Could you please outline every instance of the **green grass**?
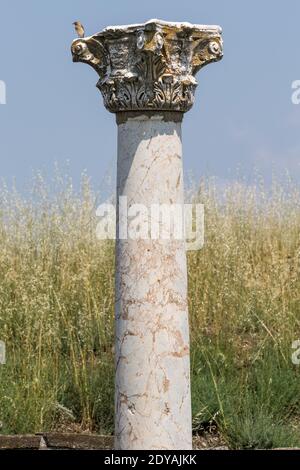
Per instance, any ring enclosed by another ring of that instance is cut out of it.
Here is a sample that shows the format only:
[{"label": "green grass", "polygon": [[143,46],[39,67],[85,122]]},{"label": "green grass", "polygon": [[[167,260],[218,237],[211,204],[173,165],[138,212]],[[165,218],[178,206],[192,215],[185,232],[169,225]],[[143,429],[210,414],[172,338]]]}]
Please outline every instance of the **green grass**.
[{"label": "green grass", "polygon": [[[230,448],[263,448],[300,446],[300,368],[291,363],[291,343],[300,337],[300,194],[292,184],[285,190],[275,183],[269,195],[260,184],[250,188],[240,184],[229,184],[220,198],[213,181],[201,186],[197,199],[205,204],[206,223],[205,246],[201,251],[188,253],[189,300],[192,346],[191,352],[193,419],[194,433],[216,428]],[[0,339],[6,342],[8,364],[0,366],[0,433],[26,433],[55,430],[113,433],[113,378],[114,246],[109,242],[101,242],[96,238],[95,197],[84,177],[80,194],[75,194],[70,181],[59,178],[54,197],[45,183],[39,175],[32,184],[32,193],[26,198],[2,187],[0,194]]]},{"label": "green grass", "polygon": [[270,344],[266,346],[259,359],[255,359],[245,367],[241,365],[239,359],[226,345],[217,354],[212,344],[197,345],[193,350],[192,373],[193,423],[195,432],[200,432],[208,429],[214,425],[220,431],[223,438],[230,448],[266,448],[300,446],[300,429],[297,422],[300,409],[300,374],[298,370],[288,367],[278,351]]}]

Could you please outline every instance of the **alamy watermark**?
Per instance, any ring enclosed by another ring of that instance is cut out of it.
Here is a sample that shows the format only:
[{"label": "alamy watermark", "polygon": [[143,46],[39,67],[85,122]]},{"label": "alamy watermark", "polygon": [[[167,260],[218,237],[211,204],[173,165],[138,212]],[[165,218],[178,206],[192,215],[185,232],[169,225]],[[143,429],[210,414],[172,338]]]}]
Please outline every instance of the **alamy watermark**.
[{"label": "alamy watermark", "polygon": [[293,104],[297,105],[300,104],[300,80],[294,80],[292,83],[291,87],[293,91],[291,96],[291,100]]},{"label": "alamy watermark", "polygon": [[295,365],[299,365],[300,363],[300,340],[294,340],[292,344],[292,348],[294,351],[291,356],[292,363]]},{"label": "alamy watermark", "polygon": [[0,105],[2,104],[6,104],[6,83],[2,80],[0,80]]},{"label": "alamy watermark", "polygon": [[[100,219],[97,225],[96,233],[98,239],[145,240],[185,240],[187,250],[198,250],[202,248],[204,244],[204,204],[152,204],[148,206],[141,204],[128,204],[127,196],[120,196],[118,201],[117,210],[115,204],[107,203],[101,204],[97,209],[96,214]],[[116,233],[116,222],[118,218],[118,233]]]},{"label": "alamy watermark", "polygon": [[4,341],[1,341],[0,339],[0,366],[2,363],[2,365],[6,363],[6,347]]}]

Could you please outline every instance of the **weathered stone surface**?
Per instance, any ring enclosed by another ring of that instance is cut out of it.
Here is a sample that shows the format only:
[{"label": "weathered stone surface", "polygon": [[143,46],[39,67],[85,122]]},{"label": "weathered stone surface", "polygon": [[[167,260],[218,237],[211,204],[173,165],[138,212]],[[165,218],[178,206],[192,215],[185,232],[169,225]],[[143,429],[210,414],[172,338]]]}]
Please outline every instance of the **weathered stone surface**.
[{"label": "weathered stone surface", "polygon": [[[187,298],[187,277],[185,243],[184,239],[117,239],[116,252],[117,273],[116,278],[116,409],[115,449],[192,449],[192,444],[188,313]],[[173,121],[166,122],[158,111],[155,116],[139,115],[118,125],[118,152],[117,195],[127,197],[129,209],[132,204],[141,204],[150,211],[152,204],[183,204],[183,175],[182,162],[181,123]],[[167,221],[161,223],[161,231],[166,230]]]},{"label": "weathered stone surface", "polygon": [[35,435],[0,435],[0,449],[33,449],[37,450],[58,449],[75,449],[80,450],[113,449],[113,437],[109,436],[92,435],[84,434],[78,434],[58,433],[52,432],[54,433],[39,433]]},{"label": "weathered stone surface", "polygon": [[108,436],[104,436],[83,434],[76,434],[54,433],[44,433],[43,437],[46,444],[47,448],[74,449],[87,449],[91,450],[95,449],[113,449],[113,437]]},{"label": "weathered stone surface", "polygon": [[41,438],[39,436],[35,435],[4,435],[0,436],[0,449],[39,449],[40,445]]},{"label": "weathered stone surface", "polygon": [[189,23],[174,23],[157,20],[151,20],[143,24],[108,27],[101,32],[90,37],[74,40],[71,48],[73,56],[73,60],[86,63],[93,67],[100,77],[97,86],[103,95],[104,103],[107,109],[112,112],[142,110],[165,110],[186,112],[191,108],[194,102],[194,95],[197,84],[195,77],[196,73],[204,66],[210,63],[221,59],[223,54],[222,49],[221,27],[214,26],[193,25]]}]

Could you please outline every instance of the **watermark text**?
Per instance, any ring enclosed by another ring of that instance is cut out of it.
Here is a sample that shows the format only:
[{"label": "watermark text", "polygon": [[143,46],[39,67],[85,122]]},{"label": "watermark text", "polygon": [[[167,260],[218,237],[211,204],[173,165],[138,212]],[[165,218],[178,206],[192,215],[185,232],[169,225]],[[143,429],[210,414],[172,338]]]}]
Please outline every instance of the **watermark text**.
[{"label": "watermark text", "polygon": [[6,363],[6,349],[4,341],[1,341],[0,339],[0,366],[2,363],[2,365]]},{"label": "watermark text", "polygon": [[6,104],[6,85],[4,81],[2,80],[0,80],[0,105],[3,104],[3,105]]},{"label": "watermark text", "polygon": [[[142,240],[184,240],[188,251],[201,249],[204,244],[204,208],[203,204],[158,204],[154,203],[147,206],[139,203],[128,204],[127,196],[120,196],[118,201],[117,210],[114,204],[109,203],[101,204],[96,211],[96,215],[100,219],[97,225],[96,233],[98,239]],[[118,219],[118,234],[116,228]]]},{"label": "watermark text", "polygon": [[294,80],[292,83],[291,87],[293,91],[291,96],[291,100],[293,104],[297,105],[300,104],[300,80]]}]

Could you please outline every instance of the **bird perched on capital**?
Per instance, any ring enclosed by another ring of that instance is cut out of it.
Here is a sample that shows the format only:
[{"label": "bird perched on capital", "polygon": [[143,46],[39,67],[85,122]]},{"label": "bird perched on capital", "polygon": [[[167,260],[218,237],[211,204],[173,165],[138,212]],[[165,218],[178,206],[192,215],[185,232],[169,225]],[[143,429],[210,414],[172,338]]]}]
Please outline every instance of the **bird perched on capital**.
[{"label": "bird perched on capital", "polygon": [[83,26],[80,21],[76,21],[72,24],[75,26],[75,30],[79,38],[83,38],[85,34],[85,31]]}]

